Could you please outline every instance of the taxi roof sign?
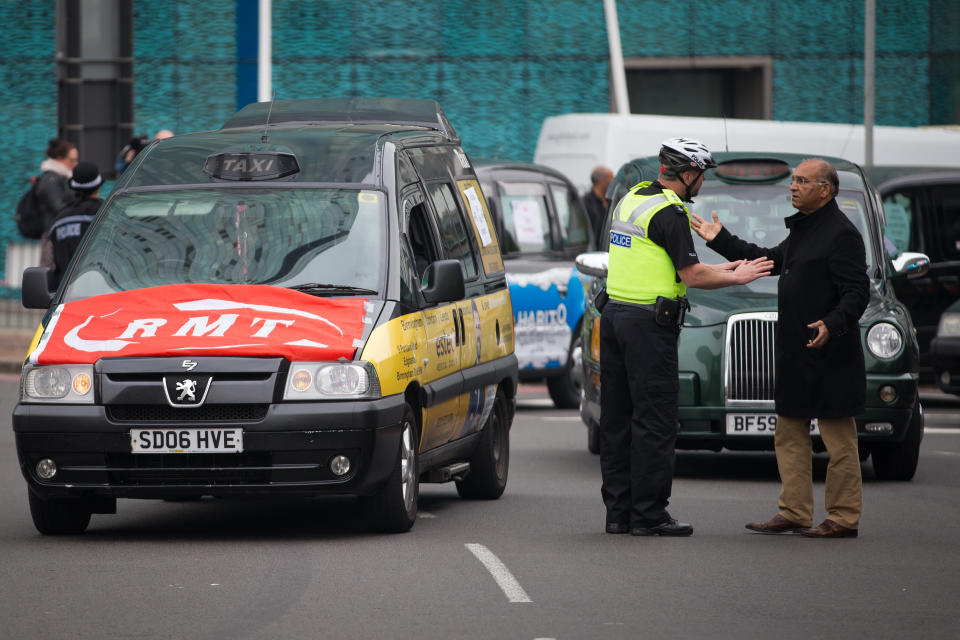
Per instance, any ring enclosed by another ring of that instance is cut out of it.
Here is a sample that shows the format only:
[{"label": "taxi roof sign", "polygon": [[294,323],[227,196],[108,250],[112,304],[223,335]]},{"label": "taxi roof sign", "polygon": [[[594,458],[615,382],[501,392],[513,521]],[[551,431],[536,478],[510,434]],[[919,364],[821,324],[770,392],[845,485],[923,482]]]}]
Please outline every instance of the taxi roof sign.
[{"label": "taxi roof sign", "polygon": [[727,182],[776,182],[790,175],[792,170],[790,165],[781,159],[771,158],[759,158],[755,157],[720,161],[715,170],[717,177]]},{"label": "taxi roof sign", "polygon": [[306,123],[386,124],[416,126],[432,129],[455,141],[460,140],[437,101],[419,99],[355,97],[351,98],[322,98],[251,103],[240,110],[223,125],[221,129],[255,126],[275,125],[294,122]]},{"label": "taxi roof sign", "polygon": [[230,152],[211,155],[206,158],[203,171],[209,176],[216,179],[238,181],[250,181],[273,180],[289,176],[298,173],[300,169],[296,158],[293,154],[274,152],[254,151],[256,152]]}]

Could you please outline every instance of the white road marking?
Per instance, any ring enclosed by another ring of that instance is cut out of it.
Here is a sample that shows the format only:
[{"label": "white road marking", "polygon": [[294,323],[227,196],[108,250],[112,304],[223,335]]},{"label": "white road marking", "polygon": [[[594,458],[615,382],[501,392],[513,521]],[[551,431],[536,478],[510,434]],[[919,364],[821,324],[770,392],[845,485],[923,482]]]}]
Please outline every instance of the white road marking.
[{"label": "white road marking", "polygon": [[532,601],[516,579],[502,561],[485,546],[477,543],[465,543],[466,547],[487,569],[511,603],[532,603]]},{"label": "white road marking", "polygon": [[960,435],[960,428],[942,427],[924,427],[924,433],[939,434]]},{"label": "white road marking", "polygon": [[545,416],[541,418],[541,419],[547,422],[578,422],[582,419],[578,416]]},{"label": "white road marking", "polygon": [[438,517],[434,514],[429,512],[422,511],[418,511],[417,517],[419,518],[428,519],[432,519]]},{"label": "white road marking", "polygon": [[950,451],[933,451],[932,453],[934,454],[952,456],[960,456],[960,452]]},{"label": "white road marking", "polygon": [[553,407],[554,405],[552,400],[548,399],[518,397],[517,402],[518,406],[527,407]]}]

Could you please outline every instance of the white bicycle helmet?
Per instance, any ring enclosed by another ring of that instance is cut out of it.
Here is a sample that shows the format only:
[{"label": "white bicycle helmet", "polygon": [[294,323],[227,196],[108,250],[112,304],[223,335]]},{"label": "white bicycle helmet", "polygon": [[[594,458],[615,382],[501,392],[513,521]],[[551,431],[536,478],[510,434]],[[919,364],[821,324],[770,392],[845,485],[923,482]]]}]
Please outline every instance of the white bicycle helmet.
[{"label": "white bicycle helmet", "polygon": [[660,150],[659,159],[663,167],[678,173],[683,170],[692,169],[706,170],[717,166],[708,148],[699,141],[680,137],[676,137],[664,141]]}]

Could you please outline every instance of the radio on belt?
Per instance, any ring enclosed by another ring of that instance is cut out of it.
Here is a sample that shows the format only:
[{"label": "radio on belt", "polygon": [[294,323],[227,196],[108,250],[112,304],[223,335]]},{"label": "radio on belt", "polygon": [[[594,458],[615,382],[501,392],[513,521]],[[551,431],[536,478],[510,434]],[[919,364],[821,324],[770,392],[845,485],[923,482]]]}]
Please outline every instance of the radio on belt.
[{"label": "radio on belt", "polygon": [[237,181],[250,181],[273,180],[289,176],[298,173],[300,169],[296,157],[291,153],[258,151],[256,152],[232,152],[216,154],[208,156],[204,165],[204,173],[215,179]]}]

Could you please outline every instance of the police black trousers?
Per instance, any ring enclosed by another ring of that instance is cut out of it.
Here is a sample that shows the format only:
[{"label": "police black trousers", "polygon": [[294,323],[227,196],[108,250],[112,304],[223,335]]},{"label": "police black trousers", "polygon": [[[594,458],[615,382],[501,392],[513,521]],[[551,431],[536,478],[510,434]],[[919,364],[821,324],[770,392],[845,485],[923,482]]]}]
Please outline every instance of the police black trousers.
[{"label": "police black trousers", "polygon": [[677,328],[657,325],[653,311],[611,302],[603,309],[600,326],[601,393],[600,450],[602,477],[601,493],[607,510],[607,522],[626,523],[632,526],[653,526],[670,518],[666,510],[671,492],[675,460],[675,446],[678,427],[678,391]]}]

